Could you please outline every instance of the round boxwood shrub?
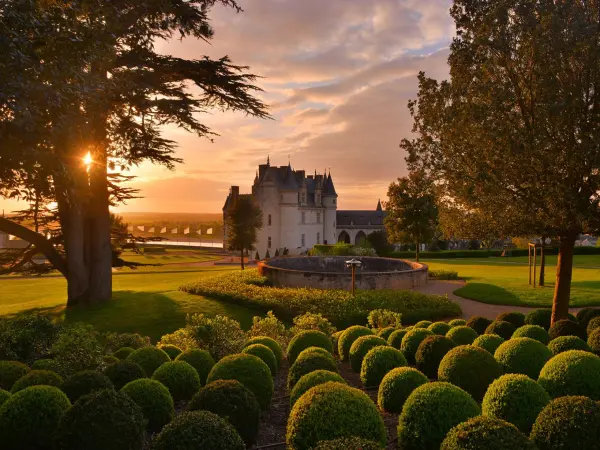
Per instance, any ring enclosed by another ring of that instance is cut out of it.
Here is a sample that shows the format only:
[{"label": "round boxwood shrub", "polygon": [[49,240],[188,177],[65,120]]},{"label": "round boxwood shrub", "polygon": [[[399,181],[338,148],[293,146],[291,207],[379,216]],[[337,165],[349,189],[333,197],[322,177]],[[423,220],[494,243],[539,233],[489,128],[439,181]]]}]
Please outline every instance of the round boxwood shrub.
[{"label": "round boxwood shrub", "polygon": [[574,336],[561,336],[549,342],[548,347],[554,355],[567,351],[571,350],[575,350],[592,351],[589,345],[585,341],[578,337]]},{"label": "round boxwood shrub", "polygon": [[579,337],[584,340],[588,339],[587,338],[585,328],[578,323],[570,320],[564,319],[566,320],[560,320],[556,322],[550,327],[549,332],[549,336],[551,340],[561,336],[575,336]]},{"label": "round boxwood shrub", "polygon": [[540,412],[550,401],[550,397],[540,384],[525,375],[519,374],[506,374],[494,381],[489,387],[482,401],[482,414],[504,420],[511,423],[524,433],[529,434],[532,426]]},{"label": "round boxwood shrub", "polygon": [[505,321],[513,324],[517,329],[525,324],[525,314],[518,312],[505,312],[497,316],[496,321]]},{"label": "round boxwood shrub", "polygon": [[435,335],[426,337],[419,346],[415,356],[416,368],[430,378],[436,378],[440,362],[449,351],[456,346],[453,340],[444,336]]},{"label": "round boxwood shrub", "polygon": [[175,360],[183,351],[178,347],[174,345],[164,345],[160,346],[161,351],[162,349],[169,356],[171,360]]},{"label": "round boxwood shrub", "polygon": [[402,410],[404,404],[406,400],[414,390],[420,386],[429,382],[427,377],[416,369],[409,367],[401,367],[392,370],[385,375],[379,387],[378,394],[378,406],[385,412],[399,414]]},{"label": "round boxwood shrub", "polygon": [[326,441],[322,441],[311,450],[381,450],[381,444],[365,439],[352,436],[350,437],[340,438]]},{"label": "round boxwood shrub", "polygon": [[152,379],[158,381],[167,387],[174,401],[188,400],[192,398],[195,393],[200,389],[201,385],[200,378],[196,370],[188,363],[184,361],[173,361],[162,364],[153,374]]},{"label": "round boxwood shrub", "polygon": [[214,360],[208,351],[199,349],[191,349],[184,352],[177,357],[175,361],[185,361],[195,368],[200,378],[202,385],[206,384],[206,378],[215,364]]},{"label": "round boxwood shrub", "polygon": [[146,378],[142,378],[130,382],[124,386],[120,391],[127,395],[141,408],[143,415],[147,422],[147,427],[149,431],[157,432],[161,430],[163,426],[170,422],[173,418],[175,413],[174,408],[174,401],[167,387],[158,381]]},{"label": "round boxwood shrub", "polygon": [[432,332],[426,329],[420,328],[416,328],[407,332],[403,338],[400,347],[400,349],[406,358],[409,363],[414,364],[415,362],[415,356],[419,346],[423,340],[429,336],[433,336]]},{"label": "round boxwood shrub", "polygon": [[62,384],[63,380],[61,376],[54,372],[43,370],[32,370],[25,374],[25,375],[15,382],[11,390],[13,394],[30,386],[43,385],[58,387]]},{"label": "round boxwood shrub", "polygon": [[600,404],[584,396],[564,396],[553,400],[540,412],[532,428],[530,438],[539,450],[568,449],[574,450],[585,449],[598,449],[600,440]]},{"label": "round boxwood shrub", "polygon": [[338,345],[339,341],[339,337],[340,337],[344,330],[342,330],[335,332],[331,337],[334,350],[334,353],[338,354],[339,357]]},{"label": "round boxwood shrub", "polygon": [[547,345],[550,341],[548,332],[542,327],[538,325],[525,325],[515,330],[511,338],[516,338],[525,337],[533,339],[538,341],[545,345]]},{"label": "round boxwood shrub", "polygon": [[68,378],[61,384],[60,388],[68,397],[72,403],[76,402],[81,396],[86,395],[96,390],[107,389],[114,389],[114,385],[106,375],[96,371],[83,371],[75,374]]},{"label": "round boxwood shrub", "polygon": [[591,351],[597,354],[598,356],[600,353],[600,329],[597,329],[592,331],[592,332],[589,336],[587,342],[587,344]]},{"label": "round boxwood shrub", "polygon": [[6,450],[19,449],[53,449],[52,436],[62,417],[71,405],[66,395],[56,387],[50,386],[33,386],[22,390],[11,396],[0,407],[0,434],[2,441],[1,447]]},{"label": "round boxwood shrub", "polygon": [[489,352],[493,355],[498,347],[506,340],[498,335],[494,334],[483,334],[473,341],[472,345],[483,349]]},{"label": "round boxwood shrub", "polygon": [[454,319],[450,321],[447,323],[451,326],[449,327],[461,326],[465,326],[467,322],[463,319]]},{"label": "round boxwood shrub", "polygon": [[228,355],[215,364],[207,378],[207,384],[217,380],[237,380],[254,393],[262,409],[267,409],[270,403],[273,394],[274,386],[273,381],[269,367],[259,358],[253,355],[243,354]]},{"label": "round boxwood shrub", "polygon": [[335,363],[335,359],[331,353],[324,349],[319,347],[309,347],[301,352],[296,360],[302,356],[304,357],[309,354],[318,354],[329,359]]},{"label": "round boxwood shrub", "polygon": [[144,436],[145,420],[141,409],[128,395],[112,390],[99,390],[80,398],[64,415],[60,422],[55,435],[55,447],[64,450],[104,450],[109,449],[113,450],[128,449],[142,450]]},{"label": "round boxwood shrub", "polygon": [[0,388],[6,390],[11,390],[16,381],[20,379],[30,371],[30,369],[27,365],[17,361],[0,361]]},{"label": "round boxwood shrub", "polygon": [[266,363],[270,370],[272,375],[275,376],[277,372],[278,367],[276,358],[274,354],[270,348],[262,344],[253,344],[246,347],[242,350],[242,353],[250,354],[258,357]]},{"label": "round boxwood shrub", "polygon": [[194,450],[198,449],[207,450],[244,450],[245,446],[243,440],[232,425],[218,415],[208,411],[194,411],[192,412],[185,412],[179,415],[159,433],[153,443],[153,450]]},{"label": "round boxwood shrub", "polygon": [[406,334],[409,330],[403,329],[399,330],[396,330],[390,334],[390,335],[387,340],[388,345],[397,349],[400,349],[402,341],[402,340]]},{"label": "round boxwood shrub", "polygon": [[549,394],[553,398],[562,396],[581,395],[589,397],[595,400],[600,400],[600,357],[588,352],[577,350],[572,350],[558,354],[548,361],[541,371],[538,380],[541,385]]},{"label": "round boxwood shrub", "polygon": [[111,355],[104,355],[103,357],[103,361],[105,364],[110,365],[120,361],[119,359]]},{"label": "round boxwood shrub", "polygon": [[363,336],[354,341],[350,349],[349,356],[350,365],[353,371],[359,373],[361,370],[362,362],[367,353],[373,348],[379,346],[387,346],[387,342],[383,339],[379,337],[370,335],[372,336]]},{"label": "round boxwood shrub", "polygon": [[537,325],[543,327],[546,331],[549,330],[551,323],[551,317],[552,313],[551,309],[537,309],[532,311],[526,315],[525,320],[525,324],[530,325]]},{"label": "round boxwood shrub", "polygon": [[49,370],[58,373],[59,371],[59,365],[57,361],[49,358],[44,358],[46,359],[41,359],[37,360],[32,364],[31,369],[34,370]]},{"label": "round boxwood shrub", "polygon": [[290,407],[292,408],[298,399],[306,392],[313,387],[328,382],[338,382],[346,385],[346,382],[342,376],[337,373],[326,370],[317,370],[302,376],[295,385],[290,394]]},{"label": "round boxwood shrub", "polygon": [[588,324],[586,328],[586,332],[588,336],[592,333],[595,329],[600,328],[600,316],[596,316],[591,319]]},{"label": "round boxwood shrub", "polygon": [[277,362],[277,367],[279,368],[283,360],[283,351],[280,345],[277,341],[272,338],[265,336],[258,336],[249,339],[245,345],[246,347],[252,345],[257,344],[261,344],[266,346],[270,348],[273,352],[276,358]]},{"label": "round boxwood shrub", "polygon": [[305,375],[316,370],[326,370],[337,373],[338,371],[337,366],[334,360],[330,355],[328,356],[321,352],[317,351],[311,351],[308,349],[301,353],[294,364],[289,369],[287,382],[288,388],[291,391],[300,378]]},{"label": "round boxwood shrub", "polygon": [[338,340],[338,354],[343,362],[349,360],[349,355],[350,349],[355,340],[362,336],[373,335],[373,331],[366,327],[356,325],[358,326],[352,326],[343,331]]},{"label": "round boxwood shrub", "polygon": [[477,332],[472,328],[468,326],[458,326],[450,329],[446,335],[450,339],[457,345],[468,345],[472,344],[474,340],[478,337]]},{"label": "round boxwood shrub", "polygon": [[553,356],[552,353],[545,345],[538,341],[527,337],[510,339],[499,346],[494,355],[494,356],[503,369],[505,373],[518,373],[526,375],[536,380],[542,368],[546,363]]},{"label": "round boxwood shrub", "polygon": [[136,350],[127,357],[127,360],[140,365],[144,371],[147,377],[152,377],[154,371],[163,364],[172,361],[166,352],[156,347],[148,346]]},{"label": "round boxwood shrub", "polygon": [[377,332],[377,336],[378,336],[387,341],[387,340],[389,337],[396,329],[395,327],[386,327],[381,329]]},{"label": "round boxwood shrub", "polygon": [[0,407],[11,395],[11,393],[5,390],[1,389],[0,390]]},{"label": "round boxwood shrub", "polygon": [[324,349],[333,354],[333,347],[330,338],[323,332],[315,330],[305,330],[295,335],[290,341],[287,351],[287,357],[289,364],[293,364],[300,353],[304,350],[310,347],[319,347]]},{"label": "round boxwood shrub", "polygon": [[450,329],[451,328],[449,324],[445,322],[435,322],[430,325],[427,329],[436,335],[445,336],[446,334]]},{"label": "round boxwood shrub", "polygon": [[575,320],[585,328],[587,327],[592,318],[600,316],[600,308],[583,308],[578,312]]},{"label": "round boxwood shrub", "polygon": [[120,360],[126,360],[129,355],[135,351],[136,350],[131,347],[122,347],[113,353],[113,357],[114,356]]},{"label": "round boxwood shrub", "polygon": [[481,316],[473,316],[467,321],[466,325],[476,331],[478,335],[484,334],[487,328],[493,321],[489,319]]},{"label": "round boxwood shrub", "polygon": [[483,449],[504,449],[537,450],[534,444],[529,440],[527,436],[520,431],[512,424],[495,417],[478,416],[471,419],[452,428],[446,436],[441,445],[440,450],[460,450]]},{"label": "round boxwood shrub", "polygon": [[127,360],[123,360],[109,366],[105,369],[104,373],[112,382],[116,390],[119,390],[128,383],[134,380],[146,377],[145,373],[141,366],[133,362]]},{"label": "round boxwood shrub", "polygon": [[440,364],[438,371],[438,380],[449,382],[463,389],[479,402],[481,401],[489,385],[496,379],[502,375],[502,368],[490,353],[485,350],[472,346],[459,346],[451,350],[445,355]]},{"label": "round boxwood shrub", "polygon": [[496,320],[489,325],[486,329],[484,334],[494,334],[499,336],[506,340],[510,339],[516,328],[512,323],[505,321],[500,321]]},{"label": "round boxwood shrub", "polygon": [[260,419],[260,406],[254,394],[242,384],[235,380],[218,380],[207,385],[195,394],[187,408],[192,411],[199,410],[204,410],[209,411],[222,417],[228,421],[236,430],[249,448],[255,443],[259,431]]},{"label": "round boxwood shrub", "polygon": [[407,362],[402,352],[386,345],[372,348],[366,355],[363,360],[360,373],[361,382],[367,387],[378,387],[384,376],[391,370],[398,367],[406,366]]},{"label": "round boxwood shrub", "polygon": [[418,322],[414,325],[414,328],[428,328],[431,324],[432,326],[432,321],[427,320],[423,320]]},{"label": "round boxwood shrub", "polygon": [[302,450],[311,448],[321,441],[353,436],[377,442],[383,447],[387,441],[386,431],[383,420],[378,411],[376,406],[364,392],[341,383],[329,382],[315,386],[310,389],[298,399],[290,413],[287,426],[286,442],[289,450]]},{"label": "round boxwood shrub", "polygon": [[439,382],[431,382],[423,385],[415,389],[406,401],[399,418],[398,433],[398,446],[405,450],[438,449],[447,434],[454,426],[480,414],[479,407],[470,395],[458,387],[449,383]]}]

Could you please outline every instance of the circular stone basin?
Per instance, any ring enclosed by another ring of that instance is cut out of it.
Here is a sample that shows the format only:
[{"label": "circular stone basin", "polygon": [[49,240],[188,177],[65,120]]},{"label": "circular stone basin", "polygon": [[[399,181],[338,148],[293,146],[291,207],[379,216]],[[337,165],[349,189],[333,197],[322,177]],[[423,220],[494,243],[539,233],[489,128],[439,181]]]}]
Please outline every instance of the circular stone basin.
[{"label": "circular stone basin", "polygon": [[346,261],[354,259],[361,261],[361,267],[356,269],[356,288],[364,290],[381,289],[410,289],[427,283],[428,269],[426,265],[414,262],[389,258],[370,257],[316,256],[298,257],[279,257],[257,262],[259,273],[267,278],[272,286],[287,287],[306,287],[324,289],[351,289],[351,269],[346,266]]}]

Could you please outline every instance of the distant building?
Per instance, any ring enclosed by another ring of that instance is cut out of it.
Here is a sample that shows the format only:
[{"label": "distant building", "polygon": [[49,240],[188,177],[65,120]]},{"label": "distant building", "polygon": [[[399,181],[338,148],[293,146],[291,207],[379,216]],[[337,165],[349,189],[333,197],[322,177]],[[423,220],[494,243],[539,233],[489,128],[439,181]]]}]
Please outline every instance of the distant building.
[{"label": "distant building", "polygon": [[337,211],[337,222],[336,227],[338,234],[338,242],[344,242],[357,245],[366,240],[367,236],[375,231],[385,231],[384,221],[386,214],[383,210],[379,200],[375,210],[359,210]]}]

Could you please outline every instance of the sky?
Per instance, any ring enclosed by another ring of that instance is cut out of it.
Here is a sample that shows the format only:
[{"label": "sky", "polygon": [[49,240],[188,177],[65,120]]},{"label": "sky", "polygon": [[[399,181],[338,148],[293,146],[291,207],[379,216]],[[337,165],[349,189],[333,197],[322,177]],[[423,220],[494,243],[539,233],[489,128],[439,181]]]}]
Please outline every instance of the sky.
[{"label": "sky", "polygon": [[[269,107],[273,120],[256,119],[237,113],[215,111],[199,118],[219,135],[212,142],[176,129],[165,129],[165,135],[179,143],[177,155],[185,160],[172,171],[145,164],[132,172],[144,198],[132,200],[117,210],[121,212],[220,212],[230,186],[239,185],[242,192],[249,192],[258,164],[265,163],[268,155],[272,165],[288,165],[312,173],[330,170],[339,196],[339,209],[374,209],[379,199],[385,200],[388,184],[406,173],[403,151],[398,147],[401,139],[411,136],[412,121],[407,108],[407,101],[416,97],[418,72],[422,70],[432,78],[448,78],[448,47],[454,34],[454,25],[449,13],[452,0],[239,0],[243,13],[217,5],[210,14],[215,35],[211,44],[191,39],[157,43],[160,53],[189,58],[230,56],[235,64],[250,66],[251,72],[264,77],[256,83],[264,90],[259,96]],[[0,201],[0,208],[14,209],[14,204]]]}]

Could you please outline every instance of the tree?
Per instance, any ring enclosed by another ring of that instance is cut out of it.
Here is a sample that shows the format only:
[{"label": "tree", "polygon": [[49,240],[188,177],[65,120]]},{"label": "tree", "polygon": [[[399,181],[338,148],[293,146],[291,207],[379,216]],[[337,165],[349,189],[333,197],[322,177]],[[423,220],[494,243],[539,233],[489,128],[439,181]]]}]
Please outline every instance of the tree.
[{"label": "tree", "polygon": [[[57,216],[60,232],[52,242],[26,225],[6,218],[0,219],[0,229],[30,242],[32,249],[8,267],[16,268],[35,252],[43,252],[54,267],[67,278],[68,305],[110,299],[112,290],[111,265],[113,258],[109,207],[132,197],[132,192],[120,184],[128,178],[123,172],[146,161],[172,168],[181,160],[175,157],[176,143],[161,136],[163,125],[176,125],[199,136],[211,137],[216,134],[199,120],[199,113],[215,109],[240,111],[258,117],[268,117],[265,105],[252,95],[261,89],[253,85],[257,77],[247,72],[247,67],[234,65],[227,57],[215,60],[209,58],[185,59],[157,53],[154,46],[155,41],[190,37],[209,42],[214,33],[208,17],[211,7],[217,3],[241,11],[234,0],[186,0],[133,2],[125,0],[76,0],[67,2],[26,0],[13,0],[0,7],[0,103],[0,196],[27,200],[26,193],[34,190],[57,204]],[[91,164],[84,165],[85,154],[90,154]]]},{"label": "tree", "polygon": [[367,241],[373,248],[376,252],[378,256],[386,256],[389,252],[393,250],[393,246],[389,243],[388,239],[387,234],[384,230],[375,231],[367,236]]},{"label": "tree", "polygon": [[494,219],[487,216],[479,210],[470,210],[446,203],[439,205],[439,226],[444,236],[449,239],[472,240],[480,241],[483,247],[488,249],[492,247],[495,241],[500,238],[500,228],[497,224],[498,218]]},{"label": "tree", "polygon": [[600,1],[455,0],[451,11],[457,30],[449,58],[451,80],[440,82],[419,74],[419,96],[408,104],[414,120],[415,139],[402,141],[401,147],[408,151],[409,168],[420,168],[434,173],[442,189],[459,203],[481,211],[490,218],[500,215],[504,235],[532,235],[556,237],[560,242],[551,322],[567,318],[570,296],[574,242],[580,232],[597,232],[600,228],[600,160],[598,152],[600,137]]},{"label": "tree", "polygon": [[[254,250],[254,244],[256,243],[258,230],[263,227],[263,217],[262,212],[252,196],[250,195],[240,195],[226,214],[225,222],[227,231],[227,249],[240,252],[241,260],[241,269],[244,270],[244,250]],[[259,259],[257,251],[256,259]]]},{"label": "tree", "polygon": [[410,172],[407,177],[399,178],[397,182],[391,183],[388,189],[388,201],[386,205],[387,216],[384,221],[390,242],[414,242],[416,246],[416,260],[419,261],[419,247],[421,243],[427,242],[433,238],[436,229],[438,213],[436,204],[433,184],[423,171]]}]

